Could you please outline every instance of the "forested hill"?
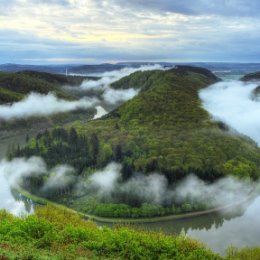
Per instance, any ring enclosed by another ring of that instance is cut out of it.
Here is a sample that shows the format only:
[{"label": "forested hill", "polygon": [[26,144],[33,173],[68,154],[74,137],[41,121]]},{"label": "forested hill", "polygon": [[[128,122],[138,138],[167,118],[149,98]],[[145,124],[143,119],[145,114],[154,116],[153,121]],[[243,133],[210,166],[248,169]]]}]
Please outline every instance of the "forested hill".
[{"label": "forested hill", "polygon": [[259,81],[260,79],[260,71],[258,71],[256,72],[247,74],[240,79],[243,81],[253,81],[251,80],[255,81]]},{"label": "forested hill", "polygon": [[21,100],[27,93],[34,92],[38,93],[45,94],[52,92],[56,93],[58,97],[68,99],[73,99],[76,98],[67,93],[63,91],[61,87],[65,85],[80,85],[85,78],[85,77],[70,76],[58,75],[47,73],[42,72],[26,71],[13,73],[5,72],[0,72],[0,103],[15,102]]},{"label": "forested hill", "polygon": [[[242,81],[247,82],[258,82],[259,84],[260,78],[260,71],[258,71],[256,72],[247,74],[241,78]],[[260,85],[254,89],[252,97],[258,99],[259,99],[260,93]]]},{"label": "forested hill", "polygon": [[[198,93],[200,89],[204,88],[218,80],[213,74],[206,70],[192,69],[187,66],[167,71],[158,71],[138,72],[120,80],[112,86],[125,88],[135,86],[142,89],[138,96],[122,105],[117,109],[101,119],[85,123],[76,122],[66,128],[74,127],[79,135],[84,139],[88,148],[81,144],[77,146],[77,141],[71,146],[66,135],[53,135],[48,132],[31,141],[24,149],[20,150],[16,155],[40,155],[51,163],[72,163],[81,173],[89,167],[99,168],[104,167],[111,160],[122,162],[126,179],[135,171],[150,173],[155,171],[164,174],[171,183],[193,172],[202,179],[211,180],[230,174],[241,177],[250,177],[255,178],[259,176],[260,152],[256,144],[248,138],[229,131],[228,127],[221,122],[215,122],[203,108]],[[73,150],[76,151],[77,156],[72,156]]]}]

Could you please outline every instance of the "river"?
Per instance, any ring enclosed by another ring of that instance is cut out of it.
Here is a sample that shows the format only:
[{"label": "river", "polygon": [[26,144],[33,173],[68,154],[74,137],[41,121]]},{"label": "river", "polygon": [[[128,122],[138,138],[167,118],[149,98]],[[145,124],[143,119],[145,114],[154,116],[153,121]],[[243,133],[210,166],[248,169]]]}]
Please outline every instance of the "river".
[{"label": "river", "polygon": [[[179,220],[168,221],[156,223],[142,224],[138,224],[143,228],[151,230],[160,230],[167,233],[176,234],[182,233],[199,240],[205,244],[210,248],[218,252],[223,253],[227,247],[232,245],[240,247],[251,246],[260,246],[260,197],[257,197],[244,207],[242,206],[231,212],[216,213],[207,215]],[[31,213],[33,209],[32,203],[11,190],[4,175],[0,173],[0,181],[1,185],[0,196],[0,208],[5,209],[16,215],[21,215]],[[0,159],[3,159],[10,145],[24,144],[26,134],[20,133],[0,132]],[[248,123],[251,126],[245,130],[245,134],[252,135],[257,134],[253,130],[255,117],[250,121],[245,117],[241,117],[241,111],[234,109],[230,115],[232,122],[234,128],[239,126],[236,125],[237,121],[233,118],[236,113],[240,116],[240,130],[242,133],[244,128],[244,123]],[[219,86],[219,92],[216,92],[216,87],[212,89],[214,93],[216,100],[211,100],[210,104],[204,100],[204,104],[208,105],[207,109],[214,115],[215,109],[212,105],[222,102],[220,98],[227,91],[229,86]],[[247,100],[247,107],[245,112],[249,114],[253,112],[249,110],[249,104],[253,104],[252,109],[256,109],[258,105]],[[227,115],[225,113],[228,103],[224,98],[225,103],[222,110],[224,114],[218,113],[217,117],[221,118]],[[241,102],[241,95],[234,95],[229,102]],[[245,90],[244,97],[249,98]],[[230,120],[226,116],[225,121]],[[245,122],[241,121],[244,118]],[[259,140],[255,138],[257,142]]]},{"label": "river", "polygon": [[[0,194],[0,209],[5,209],[15,215],[20,216],[27,214],[33,213],[33,205],[31,201],[27,199],[22,197],[16,192],[10,188],[9,184],[5,175],[1,171],[0,176],[0,181],[1,185]],[[6,132],[4,131],[0,131],[0,160],[4,159],[5,155],[7,152],[9,147],[24,143],[26,139],[26,133],[20,133],[16,131],[11,131]],[[34,133],[29,133],[32,134]]]}]

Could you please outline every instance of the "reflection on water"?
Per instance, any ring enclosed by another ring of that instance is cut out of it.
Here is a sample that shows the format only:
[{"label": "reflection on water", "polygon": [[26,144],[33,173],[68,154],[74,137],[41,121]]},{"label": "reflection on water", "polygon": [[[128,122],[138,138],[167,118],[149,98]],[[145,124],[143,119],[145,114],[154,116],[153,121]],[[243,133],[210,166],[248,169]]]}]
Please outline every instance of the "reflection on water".
[{"label": "reflection on water", "polygon": [[[0,172],[0,209],[4,209],[7,210],[13,214],[18,216],[26,214],[29,214],[33,212],[33,203],[28,199],[21,196],[21,194],[10,188],[9,184],[3,172]],[[26,133],[18,134],[15,131],[13,134],[10,132],[8,133],[0,130],[0,161],[3,159],[8,149],[8,147],[13,146],[24,143],[26,139]]]},{"label": "reflection on water", "polygon": [[243,215],[229,220],[224,220],[223,224],[219,227],[214,225],[208,230],[204,228],[199,230],[198,229],[190,228],[187,230],[187,234],[192,237],[196,238],[208,245],[209,247],[219,251],[223,252],[226,247],[231,245],[239,247],[254,246],[259,246],[260,236],[260,220],[259,216],[260,212],[260,197],[258,197],[247,209]]},{"label": "reflection on water", "polygon": [[[175,234],[184,233],[193,238],[199,240],[216,251],[223,253],[228,246],[232,245],[240,247],[251,246],[259,246],[260,236],[260,196],[250,203],[249,207],[240,207],[231,213],[227,212],[219,214],[211,214],[203,216],[171,221],[138,225],[144,228],[151,230],[160,230],[168,233]],[[5,209],[16,215],[26,214],[33,212],[33,203],[29,200],[23,197],[18,193],[10,188],[6,179],[3,173],[0,173],[0,209]],[[15,145],[23,143],[26,135],[18,135],[16,134],[9,138],[3,138],[0,131],[0,160],[6,152],[8,145]],[[101,225],[105,224],[99,223]]]},{"label": "reflection on water", "polygon": [[165,222],[160,223],[144,224],[144,227],[155,230],[161,230],[168,233],[184,233],[193,238],[199,240],[214,250],[223,253],[227,247],[232,245],[240,247],[253,246],[259,246],[260,236],[260,220],[259,216],[260,212],[260,197],[258,197],[246,208],[243,206],[237,208],[232,212],[228,212],[216,214],[212,214],[188,219]]},{"label": "reflection on water", "polygon": [[0,181],[1,185],[0,194],[0,209],[5,209],[12,213],[13,214],[18,216],[26,214],[34,212],[33,211],[33,204],[30,199],[25,198],[19,193],[14,190],[11,189],[3,173],[0,173]]},{"label": "reflection on water", "polygon": [[[255,199],[252,199],[249,203],[249,205],[242,205],[231,210],[219,213],[214,213],[202,216],[195,217],[177,220],[149,223],[136,224],[135,226],[150,230],[158,231],[162,231],[169,234],[185,234],[190,237],[198,240],[205,244],[208,247],[220,253],[224,253],[228,246],[234,246],[242,247],[251,246],[259,246],[260,236],[260,220],[259,216],[260,212],[260,196]],[[101,223],[97,223],[100,225],[112,225]]]}]

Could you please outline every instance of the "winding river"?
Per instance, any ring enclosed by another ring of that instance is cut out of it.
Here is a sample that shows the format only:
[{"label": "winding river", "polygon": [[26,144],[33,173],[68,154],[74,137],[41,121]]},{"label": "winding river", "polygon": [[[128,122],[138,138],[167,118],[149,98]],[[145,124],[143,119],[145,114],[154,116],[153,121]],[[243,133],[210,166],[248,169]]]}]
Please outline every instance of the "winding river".
[{"label": "winding river", "polygon": [[[251,246],[260,246],[260,196],[248,202],[248,205],[242,205],[231,212],[224,212],[189,218],[155,223],[137,224],[145,229],[154,230],[160,230],[169,233],[173,233],[177,234],[182,233],[199,240],[211,248],[223,254],[227,247],[232,245],[240,247]],[[232,82],[232,84],[220,85],[214,86],[202,93],[201,97],[206,108],[214,116],[220,118],[227,122],[230,120],[226,114],[229,104],[241,104],[241,99],[247,105],[246,110],[243,110],[243,116],[241,116],[241,108],[233,109],[230,113],[232,127],[239,131],[252,137],[259,143],[258,137],[260,133],[254,130],[258,128],[259,121],[253,121],[257,119],[250,115],[251,121],[246,117],[246,114],[255,115],[255,110],[260,108],[260,103],[256,104],[250,99],[249,90],[245,90],[246,86]],[[0,208],[5,209],[17,215],[27,214],[33,211],[32,203],[28,200],[23,198],[18,194],[13,192],[10,188],[4,175],[0,173],[0,181],[1,185],[0,196]],[[17,133],[10,133],[0,132],[0,159],[4,158],[5,153],[10,145],[24,144],[25,138],[25,134]],[[231,89],[238,90],[227,98],[227,93],[232,94]],[[240,116],[240,120],[235,120],[235,116]],[[246,122],[250,127],[245,127]]]}]

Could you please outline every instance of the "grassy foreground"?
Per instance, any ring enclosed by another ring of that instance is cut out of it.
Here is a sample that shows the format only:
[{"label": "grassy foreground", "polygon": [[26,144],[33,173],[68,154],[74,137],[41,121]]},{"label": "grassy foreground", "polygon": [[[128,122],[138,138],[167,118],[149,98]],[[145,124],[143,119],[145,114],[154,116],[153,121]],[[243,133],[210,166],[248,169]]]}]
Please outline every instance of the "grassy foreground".
[{"label": "grassy foreground", "polygon": [[182,235],[176,236],[172,236],[157,232],[150,232],[125,226],[117,226],[113,229],[105,227],[98,227],[92,222],[81,219],[79,215],[49,205],[49,206],[38,208],[34,215],[18,218],[4,211],[0,211],[0,260],[24,259],[29,260],[64,260],[68,259],[117,260],[129,259],[136,260],[159,260],[176,259],[180,260],[227,259],[250,259],[254,260],[260,258],[260,248],[237,249],[232,247],[227,250],[227,255],[223,257],[206,248],[199,242],[186,237]]}]

